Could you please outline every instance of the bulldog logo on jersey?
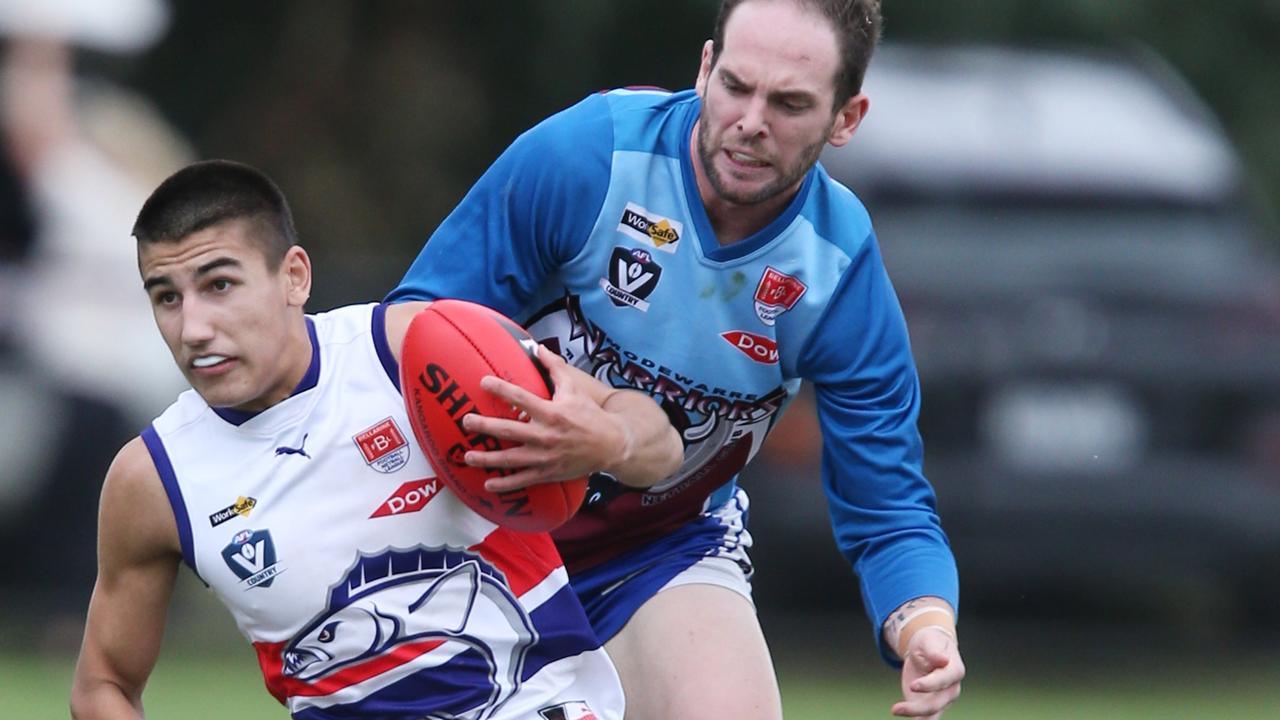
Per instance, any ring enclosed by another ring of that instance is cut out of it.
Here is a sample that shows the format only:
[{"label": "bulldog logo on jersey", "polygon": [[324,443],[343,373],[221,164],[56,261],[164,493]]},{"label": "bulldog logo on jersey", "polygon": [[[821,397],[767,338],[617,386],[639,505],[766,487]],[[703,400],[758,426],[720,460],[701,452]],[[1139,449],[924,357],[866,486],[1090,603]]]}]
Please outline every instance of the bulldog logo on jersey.
[{"label": "bulldog logo on jersey", "polygon": [[634,203],[628,202],[625,207],[617,229],[627,236],[667,253],[676,253],[677,245],[683,232],[683,225],[675,220],[657,215]]},{"label": "bulldog logo on jersey", "polygon": [[236,534],[231,542],[222,551],[222,557],[227,565],[241,580],[247,590],[257,587],[270,587],[274,579],[283,569],[278,563],[274,543],[268,530],[245,530]]},{"label": "bulldog logo on jersey", "polygon": [[382,473],[393,473],[407,464],[410,453],[409,445],[404,436],[392,418],[389,417],[354,436],[353,439],[370,468]]},{"label": "bulldog logo on jersey", "polygon": [[609,262],[608,276],[600,280],[600,287],[617,307],[630,307],[646,312],[650,304],[645,300],[657,286],[661,273],[661,268],[652,258],[651,254],[642,249],[629,249],[621,247],[615,247]]},{"label": "bulldog logo on jersey", "polygon": [[328,695],[335,692],[362,693],[388,689],[388,677],[404,698],[418,697],[431,707],[414,708],[416,718],[490,718],[522,687],[526,655],[538,636],[528,612],[522,607],[500,573],[479,556],[460,550],[421,547],[409,550],[390,550],[374,556],[364,556],[331,588],[327,606],[270,661],[277,665],[278,679],[268,681],[289,685],[289,695]]},{"label": "bulldog logo on jersey", "polygon": [[768,326],[773,326],[778,316],[791,309],[806,291],[808,287],[797,278],[783,273],[771,267],[767,267],[757,287],[755,295],[755,311],[760,320]]}]

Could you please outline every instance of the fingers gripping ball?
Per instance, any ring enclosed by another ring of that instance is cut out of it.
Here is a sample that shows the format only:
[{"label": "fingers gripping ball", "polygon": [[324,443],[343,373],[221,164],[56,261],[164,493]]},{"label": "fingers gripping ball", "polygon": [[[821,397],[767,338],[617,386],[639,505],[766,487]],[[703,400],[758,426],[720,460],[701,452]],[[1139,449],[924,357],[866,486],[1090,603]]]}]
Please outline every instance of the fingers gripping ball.
[{"label": "fingers gripping ball", "polygon": [[565,523],[580,506],[586,491],[586,478],[542,484],[496,493],[484,489],[486,479],[516,472],[510,469],[472,467],[463,462],[467,450],[497,451],[514,444],[485,434],[467,432],[461,418],[473,412],[492,417],[519,419],[519,410],[480,388],[480,379],[492,374],[548,400],[553,389],[545,369],[535,359],[536,344],[527,331],[503,315],[482,305],[459,300],[439,300],[430,304],[413,318],[404,337],[400,374],[404,400],[414,435],[439,477],[475,512],[497,524],[524,532],[546,531]]}]

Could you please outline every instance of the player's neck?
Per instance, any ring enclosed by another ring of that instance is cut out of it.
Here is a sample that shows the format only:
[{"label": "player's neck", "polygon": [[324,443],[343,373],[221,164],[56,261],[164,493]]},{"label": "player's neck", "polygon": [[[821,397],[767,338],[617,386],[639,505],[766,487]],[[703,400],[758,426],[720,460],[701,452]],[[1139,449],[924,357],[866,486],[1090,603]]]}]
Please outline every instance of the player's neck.
[{"label": "player's neck", "polygon": [[794,192],[761,203],[749,204],[737,204],[723,199],[713,193],[711,198],[703,197],[704,206],[719,245],[726,246],[742,241],[764,228],[779,216],[794,196]]}]

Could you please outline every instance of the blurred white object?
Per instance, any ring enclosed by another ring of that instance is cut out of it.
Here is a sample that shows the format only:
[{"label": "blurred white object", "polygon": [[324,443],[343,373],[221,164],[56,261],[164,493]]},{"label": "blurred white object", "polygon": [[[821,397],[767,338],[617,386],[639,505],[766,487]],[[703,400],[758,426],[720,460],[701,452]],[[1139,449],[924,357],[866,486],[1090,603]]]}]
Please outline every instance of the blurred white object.
[{"label": "blurred white object", "polygon": [[0,34],[10,36],[41,37],[64,40],[80,46],[109,52],[128,53],[144,50],[158,40],[167,28],[169,17],[169,7],[161,0],[0,0]]},{"label": "blurred white object", "polygon": [[138,273],[135,242],[129,231],[146,197],[158,183],[193,157],[192,150],[147,100],[116,86],[83,82],[72,75],[69,48],[46,40],[25,39],[8,44],[0,77],[0,113],[8,149],[25,180],[35,216],[38,236],[30,262],[19,282],[18,313],[12,318],[19,341],[41,371],[56,383],[123,408],[132,421],[144,422],[162,410],[185,385],[158,333]]}]

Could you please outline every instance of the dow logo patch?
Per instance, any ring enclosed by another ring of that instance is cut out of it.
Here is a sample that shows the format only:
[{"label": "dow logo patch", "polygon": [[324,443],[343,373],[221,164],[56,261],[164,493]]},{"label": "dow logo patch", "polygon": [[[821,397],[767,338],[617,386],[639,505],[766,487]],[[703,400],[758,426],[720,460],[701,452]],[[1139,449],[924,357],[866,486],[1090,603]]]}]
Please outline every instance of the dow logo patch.
[{"label": "dow logo patch", "polygon": [[625,207],[617,229],[627,236],[667,253],[676,253],[677,245],[684,228],[680,222],[657,215],[629,201]]},{"label": "dow logo patch", "polygon": [[806,291],[808,287],[797,278],[783,273],[771,267],[767,267],[756,289],[754,306],[757,316],[766,325],[773,326],[778,316],[791,309]]},{"label": "dow logo patch", "polygon": [[391,473],[400,469],[408,462],[410,451],[405,437],[392,418],[389,417],[352,437],[370,467],[382,473]]},{"label": "dow logo patch", "polygon": [[646,250],[615,247],[610,259],[607,277],[600,279],[600,286],[612,302],[619,307],[630,307],[647,312],[649,305],[646,299],[656,287],[661,274],[661,268]]},{"label": "dow logo patch", "polygon": [[216,527],[237,517],[248,517],[250,513],[257,503],[256,499],[252,497],[241,496],[237,498],[236,502],[210,515],[209,520],[212,527]]},{"label": "dow logo patch", "polygon": [[764,364],[777,364],[779,356],[776,342],[771,338],[745,331],[729,331],[720,334],[722,338],[756,362]]},{"label": "dow logo patch", "polygon": [[427,478],[404,483],[371,514],[370,518],[384,517],[417,512],[421,510],[438,495],[440,488],[440,481],[435,478]]},{"label": "dow logo patch", "polygon": [[269,530],[245,530],[235,535],[231,543],[223,549],[222,555],[227,565],[241,580],[247,589],[258,587],[269,587],[282,569],[277,561],[276,551]]}]

